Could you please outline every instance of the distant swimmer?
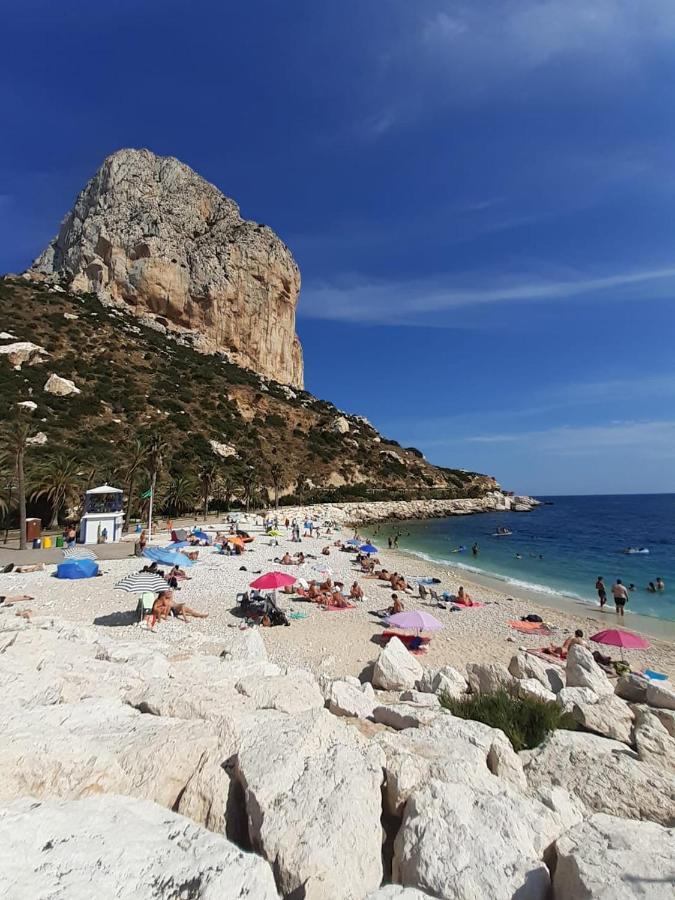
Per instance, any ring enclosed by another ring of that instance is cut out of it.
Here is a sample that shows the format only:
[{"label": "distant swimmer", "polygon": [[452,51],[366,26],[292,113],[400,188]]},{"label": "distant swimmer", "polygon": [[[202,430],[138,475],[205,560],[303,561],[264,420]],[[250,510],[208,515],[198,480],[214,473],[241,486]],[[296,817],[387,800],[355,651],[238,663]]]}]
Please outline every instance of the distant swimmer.
[{"label": "distant swimmer", "polygon": [[517,553],[516,555],[515,553],[515,558],[520,560],[524,559],[523,558],[522,554]]},{"label": "distant swimmer", "polygon": [[657,591],[661,591],[665,590],[665,583],[661,577],[657,577],[656,582],[656,589]]},{"label": "distant swimmer", "polygon": [[656,587],[654,583],[655,582],[650,581],[646,589],[648,592],[652,593],[656,593]]},{"label": "distant swimmer", "polygon": [[479,546],[477,542],[475,542],[472,547],[472,553],[474,557],[478,555],[479,555],[479,550],[480,550]]},{"label": "distant swimmer", "polygon": [[604,607],[607,602],[606,588],[602,576],[598,576],[595,586],[599,599],[601,608]]}]

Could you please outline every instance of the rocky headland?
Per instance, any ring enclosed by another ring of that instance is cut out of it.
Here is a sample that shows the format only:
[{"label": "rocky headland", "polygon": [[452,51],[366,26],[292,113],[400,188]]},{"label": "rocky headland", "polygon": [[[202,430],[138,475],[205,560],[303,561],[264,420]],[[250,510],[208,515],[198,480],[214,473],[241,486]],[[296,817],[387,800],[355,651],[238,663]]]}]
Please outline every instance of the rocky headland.
[{"label": "rocky headland", "polygon": [[[368,680],[313,675],[305,669],[271,664],[257,630],[226,632],[209,654],[183,649],[149,634],[147,642],[112,640],[98,630],[44,615],[26,619],[12,609],[0,610],[0,672],[3,683],[0,788],[0,893],[8,897],[64,899],[96,895],[113,898],[303,897],[307,900],[408,897],[576,900],[672,896],[675,807],[675,693],[631,674],[612,683],[584,648],[571,649],[566,669],[519,651],[508,666],[469,664],[465,670],[425,668],[395,639],[379,652]],[[556,730],[535,749],[516,753],[503,731],[449,714],[438,702],[441,694],[457,697],[500,690],[546,698],[572,714],[579,731]]]},{"label": "rocky headland", "polygon": [[123,149],[109,156],[80,193],[53,240],[34,262],[29,275],[51,279],[77,293],[93,292],[106,299],[121,302],[140,314],[157,316],[159,323],[198,333],[202,350],[225,350],[234,361],[277,381],[303,387],[302,350],[295,331],[295,314],[300,286],[300,273],[289,249],[268,226],[242,219],[238,204],[174,157],[160,157],[147,150]]}]

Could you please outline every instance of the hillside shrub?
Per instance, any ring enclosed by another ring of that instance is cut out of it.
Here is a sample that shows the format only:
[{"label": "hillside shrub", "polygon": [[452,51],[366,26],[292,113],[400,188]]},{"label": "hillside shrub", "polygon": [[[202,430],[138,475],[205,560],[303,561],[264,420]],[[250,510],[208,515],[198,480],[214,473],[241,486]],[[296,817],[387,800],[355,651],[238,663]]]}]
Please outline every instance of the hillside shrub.
[{"label": "hillside shrub", "polygon": [[457,699],[443,694],[440,699],[441,705],[457,717],[477,721],[501,730],[507,735],[516,751],[532,749],[540,744],[550,732],[560,729],[574,730],[576,726],[571,716],[563,712],[556,704],[529,697],[515,697],[504,691],[491,694],[473,694]]}]

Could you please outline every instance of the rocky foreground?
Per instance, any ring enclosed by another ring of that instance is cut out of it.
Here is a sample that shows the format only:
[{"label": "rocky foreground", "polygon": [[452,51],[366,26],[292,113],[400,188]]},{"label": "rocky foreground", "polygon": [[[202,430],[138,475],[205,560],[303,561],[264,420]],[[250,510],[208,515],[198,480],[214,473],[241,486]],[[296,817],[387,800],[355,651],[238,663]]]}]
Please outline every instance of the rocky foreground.
[{"label": "rocky foreground", "polygon": [[[671,898],[675,873],[675,691],[631,674],[612,684],[584,648],[572,648],[566,671],[522,652],[508,666],[471,664],[464,674],[450,667],[427,670],[394,639],[375,661],[371,683],[324,677],[270,663],[257,631],[232,631],[219,643],[220,656],[188,652],[156,640],[150,645],[109,640],[98,631],[49,617],[23,618],[10,609],[0,612],[0,675],[3,685],[0,746],[0,896],[16,898],[307,898],[506,898],[523,900],[649,897]],[[517,754],[502,731],[454,717],[439,706],[439,696],[505,689],[558,703],[572,714],[581,730],[556,732],[537,748]]]}]

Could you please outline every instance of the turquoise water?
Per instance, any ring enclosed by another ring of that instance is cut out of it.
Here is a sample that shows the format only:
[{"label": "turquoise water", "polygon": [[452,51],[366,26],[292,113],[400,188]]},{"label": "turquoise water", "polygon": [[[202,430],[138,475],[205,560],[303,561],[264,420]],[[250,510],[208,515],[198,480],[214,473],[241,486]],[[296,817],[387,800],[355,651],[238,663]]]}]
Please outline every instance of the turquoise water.
[{"label": "turquoise water", "polygon": [[[539,499],[553,502],[528,513],[494,513],[383,525],[379,537],[384,547],[389,532],[402,531],[398,546],[430,560],[470,569],[537,591],[557,593],[596,604],[595,580],[599,574],[604,577],[608,595],[612,584],[618,576],[627,585],[635,583],[626,611],[675,621],[675,494],[562,497],[543,497]],[[654,595],[644,588],[658,577],[665,579],[666,591]],[[649,547],[650,555],[624,555],[620,549],[628,547]],[[495,538],[490,535],[503,525],[513,532],[511,537]],[[471,556],[471,546],[476,541],[480,547],[479,556]],[[460,545],[466,545],[466,552],[452,553]]]}]

